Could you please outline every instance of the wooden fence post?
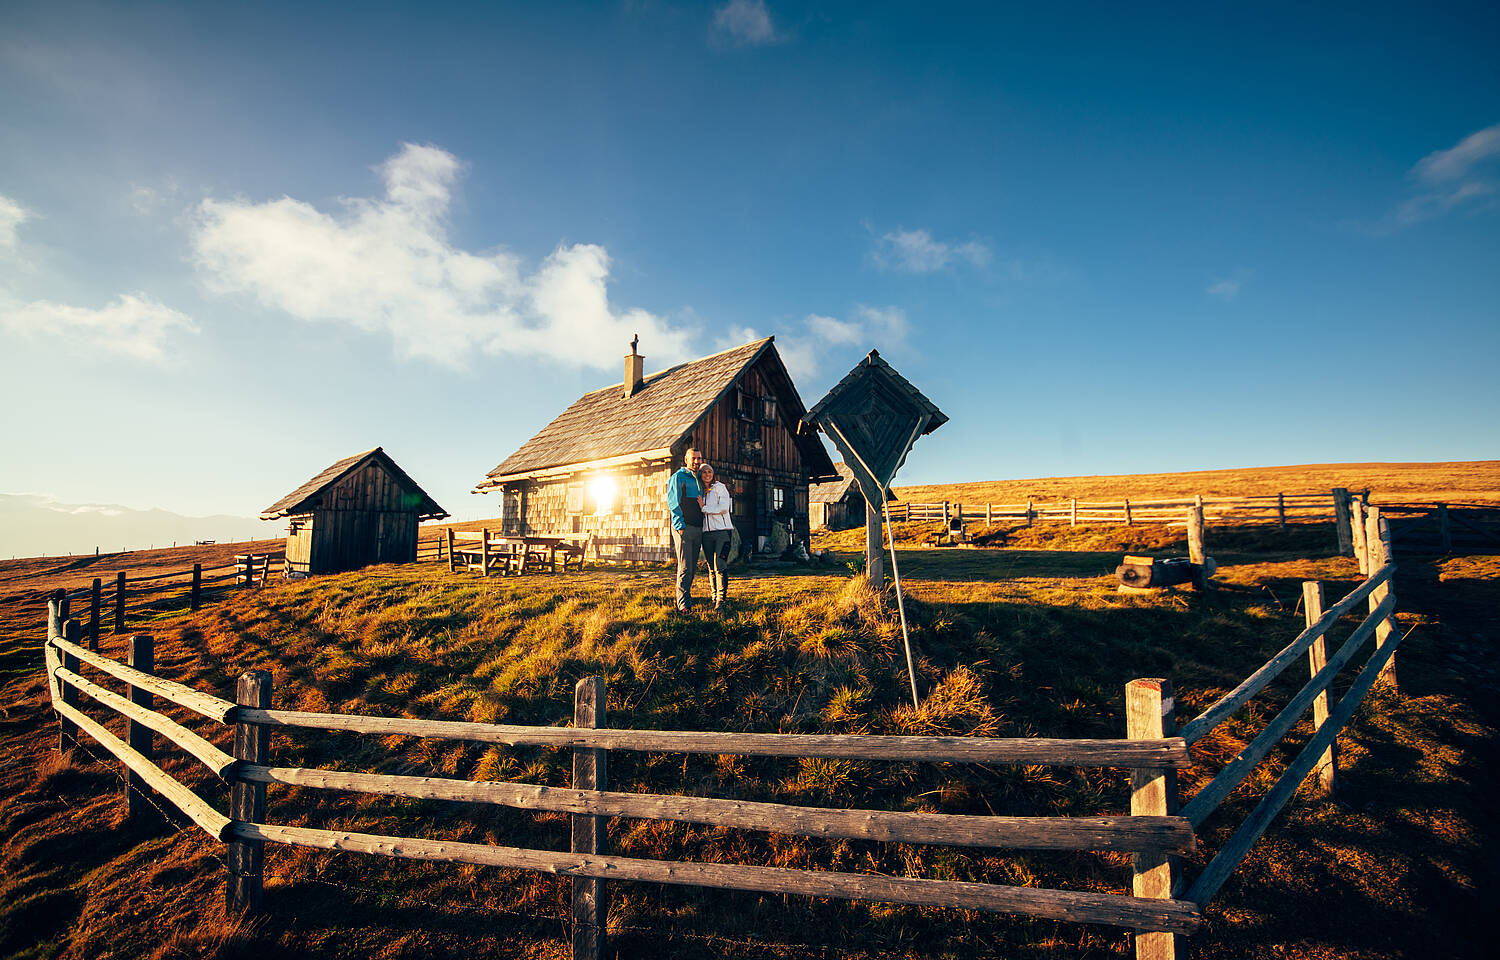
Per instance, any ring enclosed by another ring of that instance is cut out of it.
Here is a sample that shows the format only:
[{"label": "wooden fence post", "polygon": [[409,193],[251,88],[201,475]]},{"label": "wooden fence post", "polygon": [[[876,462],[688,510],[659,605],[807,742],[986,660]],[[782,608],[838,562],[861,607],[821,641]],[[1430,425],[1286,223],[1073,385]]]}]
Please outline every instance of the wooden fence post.
[{"label": "wooden fence post", "polygon": [[61,588],[56,588],[49,599],[48,607],[47,640],[62,636],[63,624],[66,619],[66,591]]},{"label": "wooden fence post", "polygon": [[1026,508],[1026,526],[1030,527],[1033,522],[1033,517],[1034,513],[1032,500],[1028,500]]},{"label": "wooden fence post", "polygon": [[950,505],[948,500],[942,500],[942,519],[946,525],[950,520]]},{"label": "wooden fence post", "polygon": [[[59,752],[67,752],[77,745],[77,726],[70,720],[60,719]],[[77,619],[68,619],[63,623],[62,638],[77,645],[82,638],[82,627]],[[63,703],[76,708],[79,703],[79,691],[70,684],[61,683],[61,699]],[[61,667],[77,674],[80,668],[79,660],[69,652],[61,651]]]},{"label": "wooden fence post", "polygon": [[125,623],[125,601],[126,575],[124,571],[119,571],[116,576],[114,621],[113,634],[118,635],[124,633]]},{"label": "wooden fence post", "polygon": [[[609,902],[607,880],[577,877],[571,880],[572,904],[572,960],[602,960],[605,951],[606,927]],[[579,680],[575,688],[575,727],[592,729],[606,726],[606,685],[603,677],[588,677]],[[601,855],[608,853],[607,817],[573,813],[571,820],[571,851],[578,854]],[[579,790],[607,790],[607,754],[606,750],[575,747],[573,751],[573,788]]]},{"label": "wooden fence post", "polygon": [[[1314,771],[1318,783],[1317,792],[1326,795],[1333,793],[1336,788],[1337,744],[1336,739],[1319,759]],[[1310,628],[1323,615],[1325,600],[1324,584],[1319,581],[1306,581],[1302,585],[1306,625]],[[1326,664],[1326,637],[1320,634],[1314,640],[1308,652],[1310,676],[1315,676]],[[1329,718],[1328,693],[1326,689],[1315,698],[1313,705],[1313,731],[1315,735]]]},{"label": "wooden fence post", "polygon": [[992,504],[986,501],[985,508],[985,522],[987,527],[993,525],[993,515]]},{"label": "wooden fence post", "polygon": [[1438,504],[1437,509],[1438,513],[1440,548],[1445,553],[1452,552],[1452,543],[1451,528],[1447,504]]},{"label": "wooden fence post", "polygon": [[884,589],[882,520],[880,508],[873,505],[866,501],[866,544],[865,549],[867,578],[872,589],[880,593]]},{"label": "wooden fence post", "polygon": [[90,603],[90,615],[88,632],[89,650],[98,651],[102,602],[102,582],[100,578],[93,578],[91,586]]},{"label": "wooden fence post", "polygon": [[1132,525],[1132,514],[1130,502],[1128,498],[1123,500],[1123,505],[1124,521],[1127,526]]},{"label": "wooden fence post", "polygon": [[446,531],[446,537],[449,568],[450,573],[456,571],[454,547],[454,531],[450,526]]},{"label": "wooden fence post", "polygon": [[[143,634],[130,637],[128,665],[145,673],[154,673],[154,644],[152,635]],[[149,807],[145,792],[147,787],[139,775],[127,769],[124,790],[126,803],[127,817],[138,817],[148,811]],[[152,758],[154,751],[153,736],[150,728],[134,720],[127,720],[127,744],[147,758]],[[150,709],[154,706],[154,696],[147,690],[127,684],[126,695],[133,704]]]},{"label": "wooden fence post", "polygon": [[[1126,684],[1126,718],[1128,739],[1158,739],[1176,734],[1175,707],[1170,679],[1136,679]],[[1131,770],[1131,816],[1169,816],[1177,813],[1177,772],[1170,768],[1137,768]],[[1135,897],[1171,899],[1174,865],[1172,856],[1159,853],[1138,853],[1133,856],[1132,892]],[[1135,935],[1135,960],[1176,960],[1176,936],[1170,933],[1138,931]]]},{"label": "wooden fence post", "polygon": [[1286,526],[1286,516],[1284,492],[1278,492],[1278,501],[1277,505],[1278,517],[1278,527],[1284,530]]},{"label": "wooden fence post", "polygon": [[1347,488],[1332,488],[1334,519],[1339,553],[1343,556],[1352,556],[1354,552],[1354,544],[1351,528],[1350,496]]},{"label": "wooden fence post", "polygon": [[1352,546],[1360,574],[1367,576],[1370,572],[1368,550],[1366,539],[1366,520],[1365,501],[1355,496],[1351,501],[1351,528]]},{"label": "wooden fence post", "polygon": [[1071,504],[1071,509],[1070,524],[1073,528],[1077,526],[1077,499],[1072,497]]},{"label": "wooden fence post", "polygon": [[[1366,520],[1366,540],[1369,547],[1369,559],[1370,573],[1376,572],[1392,562],[1389,526],[1382,516],[1379,507],[1370,506]],[[1393,596],[1393,579],[1389,578],[1369,593],[1368,608],[1372,613],[1388,596]],[[1394,631],[1394,617],[1388,616],[1375,627],[1375,644],[1377,651],[1387,643]],[[1377,683],[1387,684],[1394,690],[1398,689],[1396,663],[1396,656],[1392,655],[1377,678]]]},{"label": "wooden fence post", "polygon": [[190,610],[195,611],[200,610],[201,602],[202,572],[202,562],[193,564],[191,589],[190,592]]},{"label": "wooden fence post", "polygon": [[[264,840],[232,839],[228,848],[228,874],[226,888],[226,904],[231,912],[257,913],[262,905]],[[266,818],[266,784],[244,781],[236,776],[231,780],[230,820],[263,823]],[[233,751],[236,760],[265,765],[269,758],[269,728],[240,721],[235,724]],[[242,706],[268,708],[272,705],[272,676],[266,670],[245,671],[237,680],[236,703]]]},{"label": "wooden fence post", "polygon": [[1187,544],[1190,562],[1200,565],[1205,564],[1206,556],[1204,542],[1204,521],[1203,510],[1200,505],[1189,509],[1187,516]]}]

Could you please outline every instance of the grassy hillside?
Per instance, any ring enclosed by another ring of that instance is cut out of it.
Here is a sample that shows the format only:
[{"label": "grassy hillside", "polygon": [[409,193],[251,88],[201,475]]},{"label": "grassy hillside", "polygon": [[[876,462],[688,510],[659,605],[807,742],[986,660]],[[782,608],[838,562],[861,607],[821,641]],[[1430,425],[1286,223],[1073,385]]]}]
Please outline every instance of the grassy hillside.
[{"label": "grassy hillside", "polygon": [[1373,503],[1421,501],[1500,503],[1500,460],[1466,462],[1334,464],[1229,469],[1180,473],[1069,477],[901,486],[894,488],[900,499],[917,502],[953,501],[967,503],[1015,503],[1033,499],[1039,502],[1072,498],[1110,500],[1126,498],[1257,495],[1261,494],[1326,492],[1335,487],[1372,490]]},{"label": "grassy hillside", "polygon": [[[839,552],[830,566],[758,574],[737,582],[728,614],[674,617],[663,572],[606,572],[482,581],[432,568],[390,567],[272,587],[156,624],[161,672],[225,694],[241,669],[271,668],[280,706],[489,721],[567,723],[577,677],[607,676],[611,725],[680,729],[1119,736],[1123,683],[1136,676],[1172,676],[1184,715],[1200,710],[1298,632],[1298,581],[1324,578],[1335,595],[1358,579],[1350,563],[1309,542],[1224,538],[1218,542],[1224,588],[1209,596],[1120,597],[1105,574],[1119,559],[1115,550],[903,551],[923,708],[910,708],[894,614],[842,567],[854,555]],[[566,882],[547,876],[271,847],[267,861],[268,918],[247,926],[222,918],[218,848],[194,832],[121,825],[115,773],[84,756],[56,759],[41,684],[33,677],[6,687],[0,815],[0,956],[154,957],[284,955],[325,957],[566,956]],[[1223,892],[1192,952],[1199,957],[1464,955],[1472,943],[1476,891],[1487,884],[1493,722],[1472,693],[1494,679],[1492,655],[1475,641],[1500,585],[1500,560],[1476,558],[1410,562],[1401,581],[1404,697],[1377,695],[1346,738],[1347,786],[1338,801],[1298,800]],[[617,884],[611,926],[622,956],[834,957],[1126,956],[1129,939],[1118,930],[977,914]],[[1127,810],[1124,772],[615,754],[610,757],[614,789],[963,813],[1077,815]],[[614,850],[634,856],[805,866],[1125,892],[1128,862],[1122,856],[967,850],[847,841],[814,841],[677,824],[619,820],[610,827]],[[281,822],[566,849],[563,816],[272,788],[272,815]],[[491,749],[439,741],[304,734],[274,738],[276,763],[566,784],[570,759],[564,751]],[[1189,794],[1247,739],[1271,710],[1261,705],[1204,743],[1183,787]],[[1248,811],[1270,778],[1258,775],[1208,824],[1194,870]],[[222,790],[184,760],[168,765],[225,807]],[[1268,705],[1294,691],[1295,676],[1273,689]]]}]

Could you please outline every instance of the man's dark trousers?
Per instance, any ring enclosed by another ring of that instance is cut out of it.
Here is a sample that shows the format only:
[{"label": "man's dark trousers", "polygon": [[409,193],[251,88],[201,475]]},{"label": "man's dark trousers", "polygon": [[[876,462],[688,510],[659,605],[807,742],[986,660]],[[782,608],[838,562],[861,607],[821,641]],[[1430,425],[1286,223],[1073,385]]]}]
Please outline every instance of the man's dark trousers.
[{"label": "man's dark trousers", "polygon": [[677,563],[676,592],[676,605],[679,610],[685,610],[690,602],[691,587],[696,572],[702,541],[702,530],[700,526],[685,525],[683,529],[672,531]]}]

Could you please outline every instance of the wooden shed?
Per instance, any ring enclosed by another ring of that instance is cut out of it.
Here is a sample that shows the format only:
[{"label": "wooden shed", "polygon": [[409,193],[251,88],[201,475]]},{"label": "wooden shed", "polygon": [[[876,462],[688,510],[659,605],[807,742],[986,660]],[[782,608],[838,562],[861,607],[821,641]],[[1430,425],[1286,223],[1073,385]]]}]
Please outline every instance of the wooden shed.
[{"label": "wooden shed", "polygon": [[503,532],[516,535],[563,533],[591,539],[590,558],[663,561],[672,555],[665,493],[669,475],[683,464],[687,448],[699,448],[734,498],[733,520],[744,551],[775,540],[776,525],[798,539],[808,537],[809,484],[838,477],[816,430],[800,425],[805,408],[770,337],[645,376],[635,341],[626,357],[623,382],[586,393],[502,462],[476,486],[476,492],[498,492],[503,498]]},{"label": "wooden shed", "polygon": [[[851,470],[846,464],[841,461],[834,465],[840,479],[811,485],[809,496],[809,521],[811,529],[842,530],[864,525],[866,517],[865,501]],[[898,499],[892,492],[887,491],[887,501],[894,501]]]},{"label": "wooden shed", "polygon": [[289,519],[286,555],[288,574],[322,574],[356,569],[372,563],[415,561],[419,522],[449,516],[380,447],[339,460],[263,511],[261,520]]}]

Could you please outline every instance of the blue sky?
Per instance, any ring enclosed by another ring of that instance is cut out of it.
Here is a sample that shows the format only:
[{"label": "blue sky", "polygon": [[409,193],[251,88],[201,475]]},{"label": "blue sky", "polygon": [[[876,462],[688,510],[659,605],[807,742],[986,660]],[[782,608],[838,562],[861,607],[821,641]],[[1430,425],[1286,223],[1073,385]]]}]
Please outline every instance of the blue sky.
[{"label": "blue sky", "polygon": [[1493,459],[1500,447],[1500,17],[1494,5],[925,5],[849,3],[382,4],[91,4],[7,2],[0,22],[0,491],[198,513],[252,514],[339,456],[381,444],[455,516],[489,515],[471,485],[581,392],[614,381],[633,332],[650,369],[773,333],[810,404],[873,345],[952,417],[918,445],[899,480],[919,482],[1345,461]]}]

